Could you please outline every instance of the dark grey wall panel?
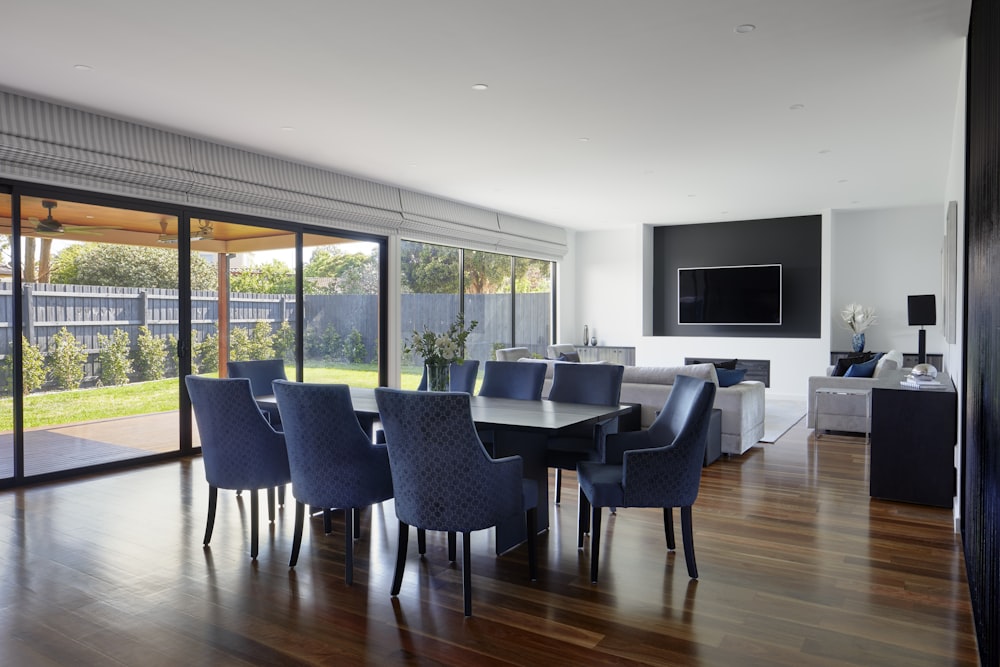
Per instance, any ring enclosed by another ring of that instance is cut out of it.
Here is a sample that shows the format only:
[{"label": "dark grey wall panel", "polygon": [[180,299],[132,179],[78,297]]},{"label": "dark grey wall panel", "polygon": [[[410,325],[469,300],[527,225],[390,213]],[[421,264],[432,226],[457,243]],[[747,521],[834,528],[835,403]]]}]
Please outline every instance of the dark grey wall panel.
[{"label": "dark grey wall panel", "polygon": [[[653,294],[653,334],[667,336],[820,338],[821,307],[822,231],[821,215],[773,219],[656,227],[653,232],[654,257]],[[774,264],[782,264],[782,325],[679,325],[677,321],[677,269],[686,267]]]},{"label": "dark grey wall panel", "polygon": [[962,532],[970,594],[976,622],[981,665],[1000,665],[1000,584],[997,565],[1000,561],[1000,391],[1000,301],[997,297],[1000,288],[1000,190],[1000,125],[1000,7],[995,2],[974,1],[969,29],[967,71],[966,260],[964,371],[965,384],[962,411],[963,468]]}]

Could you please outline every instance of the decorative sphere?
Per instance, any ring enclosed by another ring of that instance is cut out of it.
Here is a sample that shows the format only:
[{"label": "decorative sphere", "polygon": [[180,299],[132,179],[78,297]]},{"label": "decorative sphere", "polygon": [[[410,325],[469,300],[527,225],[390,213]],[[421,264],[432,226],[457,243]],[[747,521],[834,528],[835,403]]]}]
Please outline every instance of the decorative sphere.
[{"label": "decorative sphere", "polygon": [[929,380],[937,377],[938,373],[937,369],[931,364],[923,363],[925,364],[918,364],[913,367],[911,374],[915,379],[925,379]]}]

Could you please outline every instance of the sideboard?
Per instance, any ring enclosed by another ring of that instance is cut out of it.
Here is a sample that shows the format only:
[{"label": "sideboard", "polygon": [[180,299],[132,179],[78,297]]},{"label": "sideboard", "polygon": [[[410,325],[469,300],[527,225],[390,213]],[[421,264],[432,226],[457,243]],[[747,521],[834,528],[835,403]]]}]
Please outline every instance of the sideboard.
[{"label": "sideboard", "polygon": [[635,347],[593,346],[577,346],[576,349],[579,354],[581,362],[603,361],[628,366],[635,366]]}]

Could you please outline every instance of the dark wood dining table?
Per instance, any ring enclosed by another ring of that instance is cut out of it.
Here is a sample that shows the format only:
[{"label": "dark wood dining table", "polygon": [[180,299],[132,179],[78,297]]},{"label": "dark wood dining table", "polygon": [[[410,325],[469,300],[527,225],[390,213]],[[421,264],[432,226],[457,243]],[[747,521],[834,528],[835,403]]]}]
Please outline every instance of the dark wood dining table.
[{"label": "dark wood dining table", "polygon": [[[471,396],[472,418],[479,431],[492,431],[492,455],[497,458],[518,455],[523,461],[523,477],[536,480],[538,492],[538,528],[540,532],[549,528],[548,470],[544,461],[548,436],[561,429],[580,424],[594,423],[630,412],[631,406],[606,406],[499,398],[479,396]],[[495,543],[497,555],[506,551],[526,540],[525,525],[522,517],[513,517],[510,521],[503,522],[496,527]],[[363,427],[369,427],[379,415],[373,388],[351,387],[351,396],[354,409]],[[256,397],[258,402],[264,404],[277,404],[274,395]]]}]

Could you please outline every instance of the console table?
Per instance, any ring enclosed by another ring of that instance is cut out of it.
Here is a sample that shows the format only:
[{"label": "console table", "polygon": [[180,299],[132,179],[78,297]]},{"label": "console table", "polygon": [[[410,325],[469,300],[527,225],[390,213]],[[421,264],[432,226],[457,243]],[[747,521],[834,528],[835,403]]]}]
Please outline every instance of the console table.
[{"label": "console table", "polygon": [[604,361],[625,366],[635,366],[635,347],[595,346],[577,346],[576,349],[582,362]]},{"label": "console table", "polygon": [[[911,354],[907,353],[903,353],[903,366],[909,368],[917,365],[919,357],[916,353]],[[936,368],[941,369],[943,365],[943,354],[926,354],[927,362],[935,366]],[[830,354],[830,365],[835,365],[839,359],[855,354],[854,352],[838,351],[832,351]]]},{"label": "console table", "polygon": [[956,474],[954,466],[954,449],[957,438],[957,394],[950,378],[942,372],[936,378],[946,386],[944,390],[910,389],[901,387],[899,383],[907,374],[901,371],[888,373],[873,387],[871,396],[870,495],[877,498],[951,508],[956,490]]}]

